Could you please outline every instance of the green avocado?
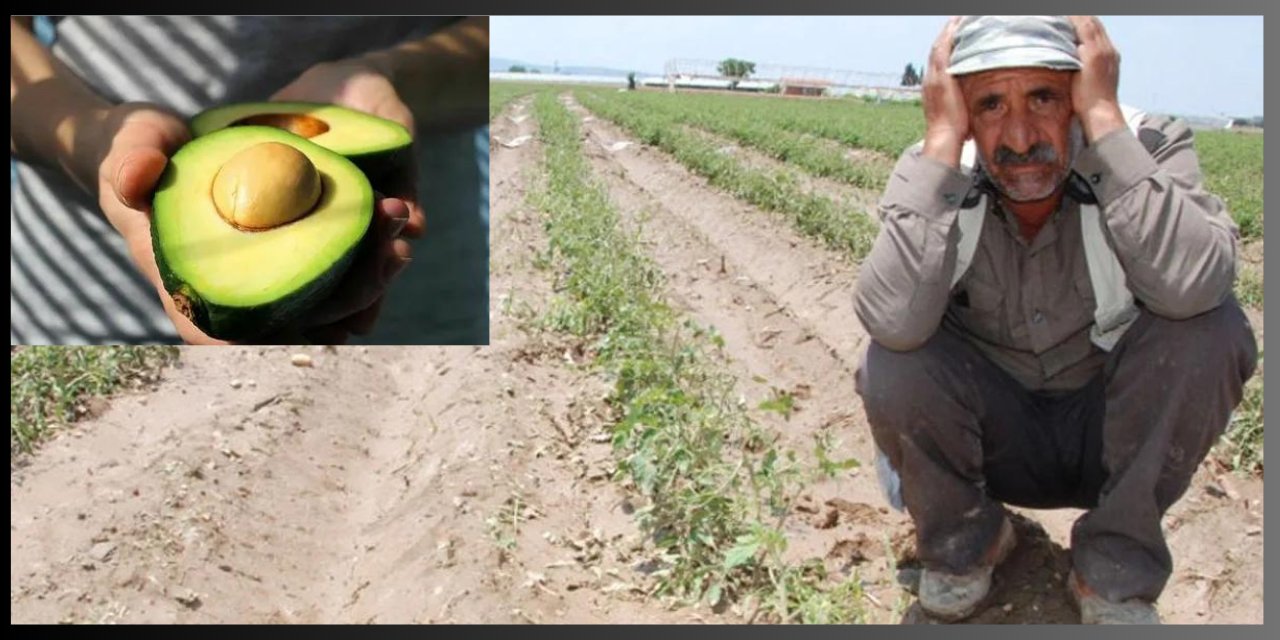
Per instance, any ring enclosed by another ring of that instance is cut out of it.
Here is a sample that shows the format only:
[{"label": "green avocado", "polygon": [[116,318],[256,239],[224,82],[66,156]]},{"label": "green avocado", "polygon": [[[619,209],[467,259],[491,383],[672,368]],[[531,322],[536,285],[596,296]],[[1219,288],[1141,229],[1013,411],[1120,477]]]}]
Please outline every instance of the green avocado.
[{"label": "green avocado", "polygon": [[335,105],[299,102],[262,102],[230,104],[212,108],[198,114],[191,120],[191,128],[196,137],[229,127],[241,125],[258,125],[282,128],[349,158],[366,173],[375,186],[399,169],[405,167],[410,159],[412,136],[406,128],[398,123],[359,111]]},{"label": "green avocado", "polygon": [[[276,127],[236,126],[193,139],[172,156],[160,180],[153,199],[152,244],[164,286],[179,310],[211,337],[229,340],[248,340],[276,330],[303,316],[315,303],[328,295],[352,262],[373,218],[374,200],[371,183],[357,166],[340,154]],[[228,197],[272,218],[279,211],[281,198],[305,190],[310,195],[293,198],[302,203],[272,226],[249,228],[236,223],[226,214]],[[268,147],[307,169],[305,188],[278,177],[280,162],[255,160],[258,164],[237,172],[225,168],[244,166],[232,161]],[[256,190],[251,200],[245,193]]]}]

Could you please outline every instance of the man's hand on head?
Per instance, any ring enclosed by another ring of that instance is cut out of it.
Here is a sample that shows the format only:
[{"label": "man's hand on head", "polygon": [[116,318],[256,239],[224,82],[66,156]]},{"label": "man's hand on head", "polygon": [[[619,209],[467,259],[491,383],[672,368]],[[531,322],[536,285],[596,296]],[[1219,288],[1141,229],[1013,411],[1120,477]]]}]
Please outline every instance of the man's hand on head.
[{"label": "man's hand on head", "polygon": [[1080,121],[1088,141],[1092,144],[1112,131],[1126,127],[1117,96],[1118,90],[1120,55],[1110,40],[1100,21],[1095,16],[1068,16],[1078,36],[1078,53],[1082,67],[1076,74],[1072,84],[1072,107]]},{"label": "man's hand on head", "polygon": [[947,72],[954,44],[954,37],[961,19],[958,15],[949,20],[932,47],[922,88],[922,99],[926,122],[926,129],[923,154],[958,169],[963,145],[969,135],[969,115],[960,86],[956,78]]}]

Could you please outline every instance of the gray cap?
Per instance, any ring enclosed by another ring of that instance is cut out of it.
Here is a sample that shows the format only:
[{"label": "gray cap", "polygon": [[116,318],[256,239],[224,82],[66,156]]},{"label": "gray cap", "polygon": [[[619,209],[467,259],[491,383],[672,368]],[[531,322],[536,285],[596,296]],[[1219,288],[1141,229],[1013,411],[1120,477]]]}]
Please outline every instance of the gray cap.
[{"label": "gray cap", "polygon": [[1077,70],[1082,67],[1077,53],[1077,37],[1073,26],[1065,16],[965,16],[956,30],[948,74],[960,75],[995,69],[1015,67],[1036,67],[1063,70]]}]

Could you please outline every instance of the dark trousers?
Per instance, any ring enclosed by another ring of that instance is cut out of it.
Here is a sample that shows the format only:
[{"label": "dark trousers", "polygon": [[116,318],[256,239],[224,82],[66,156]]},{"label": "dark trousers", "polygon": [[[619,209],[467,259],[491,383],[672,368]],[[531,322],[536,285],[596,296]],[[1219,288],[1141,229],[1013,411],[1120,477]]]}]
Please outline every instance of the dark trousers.
[{"label": "dark trousers", "polygon": [[1102,371],[1087,385],[1071,392],[1045,393],[1029,392],[954,331],[942,328],[920,349],[898,353],[872,343],[855,378],[875,440],[901,478],[902,498],[916,526],[918,555],[926,567],[960,574],[974,568],[994,540],[1003,517],[1003,503],[1032,508],[1078,507],[1089,510],[1074,524],[1071,543],[1072,565],[1087,585],[1112,602],[1138,597],[1154,602],[1172,573],[1172,559],[1160,526],[1164,513],[1186,490],[1196,469],[1225,428],[1257,363],[1257,348],[1251,327],[1233,297],[1215,310],[1178,322],[1143,312],[1112,351]]}]

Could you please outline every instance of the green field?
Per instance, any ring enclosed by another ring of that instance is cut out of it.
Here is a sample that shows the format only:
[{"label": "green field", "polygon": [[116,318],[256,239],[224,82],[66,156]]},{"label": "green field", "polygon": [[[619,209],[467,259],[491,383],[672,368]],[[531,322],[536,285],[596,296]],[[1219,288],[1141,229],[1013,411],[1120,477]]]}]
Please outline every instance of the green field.
[{"label": "green field", "polygon": [[1262,134],[1225,131],[1203,131],[1195,133],[1196,147],[1208,190],[1223,199],[1240,228],[1242,238],[1263,238],[1263,138]]},{"label": "green field", "polygon": [[510,102],[523,95],[527,95],[539,89],[539,86],[516,83],[491,83],[489,89],[489,116],[491,120],[504,110]]},{"label": "green field", "polygon": [[[856,263],[865,256],[878,231],[874,213],[855,203],[838,201],[806,189],[798,176],[815,176],[844,183],[879,197],[900,151],[921,138],[924,124],[921,105],[848,99],[794,99],[709,93],[623,92],[604,88],[502,84],[491,86],[492,113],[496,115],[514,98],[531,93],[551,96],[570,93],[592,113],[625,129],[632,137],[666,153],[718,189],[754,206],[784,215],[798,231],[818,239]],[[1263,233],[1263,138],[1261,134],[1231,131],[1196,131],[1195,143],[1207,189],[1223,200],[1240,229],[1241,238],[1259,254]],[[1262,456],[1261,371],[1246,391],[1248,400],[1234,421],[1226,443],[1220,450],[1238,470],[1260,471]],[[1242,261],[1235,291],[1242,304],[1261,312],[1263,306],[1262,265]],[[718,138],[741,145],[782,164],[779,170],[755,167],[723,150]]]},{"label": "green field", "polygon": [[[526,199],[547,237],[537,268],[553,272],[557,290],[537,320],[541,327],[584,341],[592,363],[612,385],[608,398],[616,480],[645,499],[635,518],[665,562],[650,593],[688,604],[731,607],[761,622],[855,623],[872,621],[886,605],[864,589],[864,575],[830,573],[822,560],[787,549],[795,529],[784,524],[798,496],[860,464],[855,458],[831,461],[823,434],[817,432],[813,454],[786,446],[767,413],[776,412],[790,422],[797,397],[785,390],[762,402],[749,404],[729,366],[733,343],[668,302],[674,266],[659,262],[640,230],[647,221],[644,212],[623,214],[636,201],[603,175],[653,177],[652,165],[674,162],[706,180],[680,198],[698,215],[697,191],[715,191],[774,215],[855,265],[865,257],[880,229],[873,209],[901,150],[922,137],[923,121],[920,105],[845,99],[814,100],[712,93],[673,93],[580,86],[499,85],[491,88],[492,114],[497,118],[517,97],[535,95],[521,112],[521,127],[536,125],[540,142],[536,184]],[[1262,232],[1261,138],[1214,132],[1196,137],[1209,187],[1227,203],[1247,239],[1260,241]],[[1263,468],[1262,375],[1258,371],[1214,456],[1244,474],[1260,474]],[[621,135],[651,148],[666,158],[604,160],[596,145],[607,147]],[[1244,303],[1261,311],[1261,270],[1242,275]],[[775,258],[781,263],[790,257],[783,248]]]},{"label": "green field", "polygon": [[179,351],[173,347],[137,346],[68,347],[52,346],[32,346],[11,348],[11,456],[21,452],[28,452],[53,430],[70,424],[87,413],[84,404],[88,398],[105,396],[120,390],[150,383],[157,379],[160,368],[175,361]]},{"label": "green field", "polygon": [[567,276],[544,321],[550,328],[592,340],[595,363],[616,383],[608,401],[618,412],[611,440],[619,461],[617,475],[628,480],[650,503],[638,512],[639,523],[670,563],[657,582],[656,594],[716,607],[735,599],[753,599],[761,622],[850,623],[866,619],[859,577],[828,580],[820,562],[797,563],[786,560],[787,539],[776,513],[786,513],[816,473],[824,478],[857,465],[854,460],[834,461],[825,458],[825,441],[818,439],[819,469],[811,470],[796,462],[796,451],[783,450],[736,399],[735,379],[724,371],[723,340],[714,331],[685,320],[662,299],[664,275],[645,252],[633,229],[626,226],[582,152],[578,119],[545,90],[533,102],[544,147],[545,184],[530,199],[545,214],[551,266]]},{"label": "green field", "polygon": [[[636,114],[625,125],[648,143],[660,146],[661,130],[687,126],[725,137],[807,173],[875,191],[882,189],[899,152],[922,137],[924,125],[922,108],[917,103],[875,102],[853,98],[816,100],[709,93],[621,92],[611,89],[577,87],[575,93],[600,108]],[[1196,131],[1196,146],[1209,190],[1223,199],[1247,241],[1263,237],[1263,139],[1261,135],[1228,131]],[[515,97],[538,91],[563,91],[567,88],[494,82],[491,86],[491,116],[495,116]]]},{"label": "green field", "polygon": [[708,178],[711,184],[761,208],[786,214],[802,232],[821,239],[829,245],[856,260],[862,258],[870,250],[877,228],[872,216],[858,204],[838,202],[826,197],[804,191],[791,173],[755,170],[745,166],[730,155],[719,153],[716,145],[683,129],[677,116],[666,110],[650,108],[643,102],[630,99],[640,94],[623,94],[598,91],[574,92],[585,106],[620,125],[644,142],[662,149],[695,172]]}]

